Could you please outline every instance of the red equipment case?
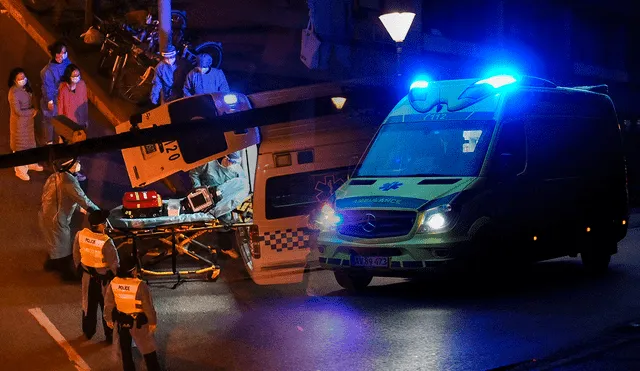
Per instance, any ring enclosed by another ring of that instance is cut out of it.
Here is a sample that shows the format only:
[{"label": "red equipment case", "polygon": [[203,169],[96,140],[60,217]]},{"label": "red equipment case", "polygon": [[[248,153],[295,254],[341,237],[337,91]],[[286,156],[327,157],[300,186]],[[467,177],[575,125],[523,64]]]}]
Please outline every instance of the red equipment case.
[{"label": "red equipment case", "polygon": [[125,192],[122,202],[123,206],[123,211],[126,216],[130,218],[145,218],[158,217],[163,215],[163,205],[161,196],[155,191],[138,191],[136,192]]}]

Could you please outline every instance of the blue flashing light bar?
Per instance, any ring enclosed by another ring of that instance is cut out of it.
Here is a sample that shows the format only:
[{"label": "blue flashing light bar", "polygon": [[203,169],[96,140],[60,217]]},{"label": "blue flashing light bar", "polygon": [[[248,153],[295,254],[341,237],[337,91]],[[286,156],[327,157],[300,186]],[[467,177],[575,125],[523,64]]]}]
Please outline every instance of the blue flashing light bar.
[{"label": "blue flashing light bar", "polygon": [[510,75],[498,75],[485,79],[481,80],[475,83],[475,85],[489,84],[494,88],[498,88],[515,83],[517,81],[516,78]]},{"label": "blue flashing light bar", "polygon": [[227,104],[232,105],[238,103],[238,97],[234,94],[226,94],[223,98],[224,102]]},{"label": "blue flashing light bar", "polygon": [[428,81],[420,80],[413,82],[410,87],[410,91],[411,90],[418,88],[427,88],[429,84]]}]

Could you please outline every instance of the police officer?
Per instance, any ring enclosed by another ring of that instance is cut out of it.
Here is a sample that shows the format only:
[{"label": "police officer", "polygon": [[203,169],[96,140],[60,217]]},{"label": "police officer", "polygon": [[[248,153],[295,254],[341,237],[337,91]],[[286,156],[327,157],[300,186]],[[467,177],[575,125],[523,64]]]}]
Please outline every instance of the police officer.
[{"label": "police officer", "polygon": [[116,329],[119,340],[123,369],[127,371],[135,369],[132,353],[132,338],[143,355],[148,371],[161,370],[157,356],[154,335],[156,329],[157,321],[156,313],[148,286],[142,280],[138,279],[134,257],[128,254],[123,256],[117,273],[117,277],[113,279],[107,289],[105,297],[105,306],[104,317],[109,327]]},{"label": "police officer", "polygon": [[[90,340],[96,331],[98,305],[104,315],[104,296],[108,285],[117,272],[118,263],[118,254],[113,241],[105,232],[106,225],[109,214],[109,210],[97,210],[90,213],[88,217],[91,229],[85,228],[76,234],[73,247],[73,256],[76,267],[80,267],[83,271],[82,282],[82,329],[85,336]],[[103,327],[107,343],[112,343],[112,329],[108,327],[103,318]]]}]

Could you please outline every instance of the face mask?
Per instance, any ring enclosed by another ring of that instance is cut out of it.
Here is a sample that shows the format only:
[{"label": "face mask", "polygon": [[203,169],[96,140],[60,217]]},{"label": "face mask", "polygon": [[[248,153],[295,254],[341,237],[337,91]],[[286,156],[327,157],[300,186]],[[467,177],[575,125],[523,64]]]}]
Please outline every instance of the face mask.
[{"label": "face mask", "polygon": [[25,86],[27,82],[27,78],[21,80],[17,80],[16,82],[19,87],[23,87]]},{"label": "face mask", "polygon": [[68,57],[68,53],[65,52],[62,56],[62,59],[63,61],[67,59]]},{"label": "face mask", "polygon": [[72,171],[70,172],[76,173],[80,172],[81,168],[81,167],[80,163],[76,163],[76,164],[73,168],[69,169]]},{"label": "face mask", "polygon": [[72,83],[76,84],[80,81],[80,77],[72,77],[71,80]]},{"label": "face mask", "polygon": [[170,65],[173,65],[174,64],[176,59],[174,58],[165,58],[165,62]]},{"label": "face mask", "polygon": [[209,67],[203,68],[201,66],[200,71],[201,73],[206,74],[208,71],[209,73],[210,68]]}]

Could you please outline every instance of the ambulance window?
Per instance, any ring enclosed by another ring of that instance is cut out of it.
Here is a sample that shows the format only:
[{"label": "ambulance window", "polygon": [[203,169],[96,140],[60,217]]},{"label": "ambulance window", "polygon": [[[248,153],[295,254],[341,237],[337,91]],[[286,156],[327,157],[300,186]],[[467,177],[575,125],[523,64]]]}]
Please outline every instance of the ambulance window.
[{"label": "ambulance window", "polygon": [[342,185],[347,179],[350,170],[347,166],[342,168],[329,169],[310,172],[293,174],[269,178],[266,183],[266,219],[276,219],[304,215],[308,214],[322,203],[326,201],[332,196],[336,189]]},{"label": "ambulance window", "polygon": [[516,122],[505,122],[500,131],[495,153],[496,159],[503,154],[510,154],[515,169],[519,172],[523,170],[526,164],[526,138],[523,124]]}]

